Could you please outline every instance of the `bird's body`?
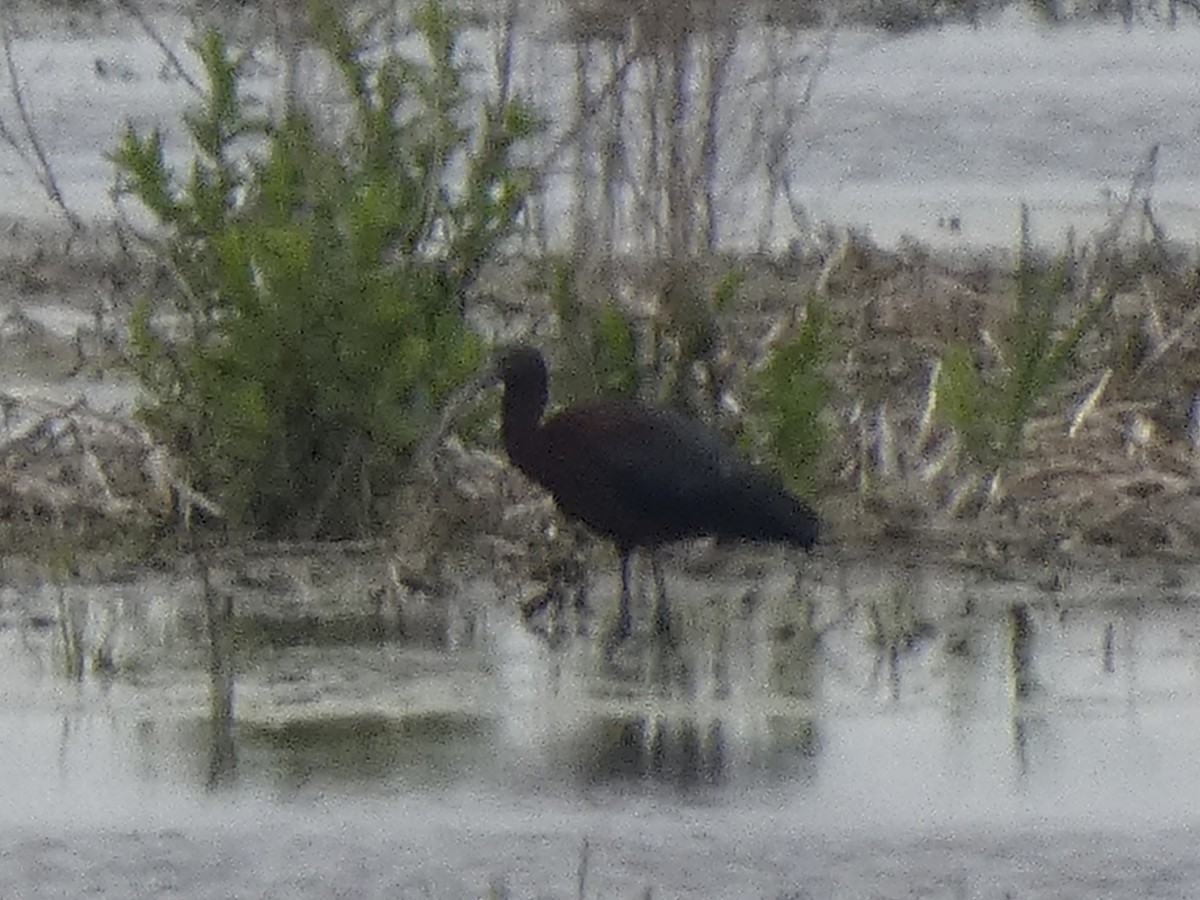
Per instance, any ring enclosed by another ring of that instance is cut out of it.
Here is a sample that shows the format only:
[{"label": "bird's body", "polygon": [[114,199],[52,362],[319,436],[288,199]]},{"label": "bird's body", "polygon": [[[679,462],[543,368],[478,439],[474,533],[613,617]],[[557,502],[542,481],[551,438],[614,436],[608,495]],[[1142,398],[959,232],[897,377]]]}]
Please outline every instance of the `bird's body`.
[{"label": "bird's body", "polygon": [[554,416],[533,431],[507,443],[508,456],[519,469],[550,492],[562,512],[612,540],[620,550],[651,547],[683,539],[706,536],[757,541],[786,541],[809,549],[817,540],[817,521],[811,510],[770,478],[731,453],[707,428],[677,413],[619,399],[603,398],[576,405]]},{"label": "bird's body", "polygon": [[600,398],[577,404],[541,422],[548,394],[544,359],[536,350],[520,347],[508,350],[498,360],[498,374],[505,384],[502,429],[508,458],[523,473],[549,491],[563,513],[615,542],[622,561],[621,633],[629,633],[629,558],[639,546],[652,550],[665,543],[702,536],[755,541],[781,541],[811,550],[818,538],[819,522],[812,508],[786,491],[779,481],[734,454],[711,429],[679,413],[620,398]]}]

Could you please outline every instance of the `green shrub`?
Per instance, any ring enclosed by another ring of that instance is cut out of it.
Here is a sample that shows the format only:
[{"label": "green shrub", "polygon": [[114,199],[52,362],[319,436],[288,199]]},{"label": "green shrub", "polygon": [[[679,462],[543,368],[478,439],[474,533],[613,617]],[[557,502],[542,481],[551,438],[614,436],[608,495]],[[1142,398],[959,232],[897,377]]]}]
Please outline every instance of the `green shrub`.
[{"label": "green shrub", "polygon": [[658,315],[639,324],[615,299],[608,298],[596,303],[582,297],[577,285],[578,274],[568,260],[556,259],[545,265],[531,286],[549,296],[561,333],[557,383],[561,386],[561,399],[576,400],[599,394],[637,396],[705,416],[711,415],[713,404],[695,404],[688,395],[694,364],[708,362],[721,340],[719,315],[733,304],[744,277],[736,268],[725,273],[706,296],[696,289],[695,279],[682,277],[668,280]]},{"label": "green shrub", "polygon": [[560,401],[575,401],[597,395],[614,394],[637,397],[643,376],[638,363],[638,348],[632,320],[616,301],[610,298],[598,304],[591,303],[581,297],[576,287],[576,271],[569,261],[555,258],[546,264],[535,283],[535,288],[547,292],[560,328],[560,351],[556,356],[556,392]]},{"label": "green shrub", "polygon": [[325,7],[313,7],[311,32],[344,83],[352,119],[333,138],[299,110],[274,123],[248,114],[239,94],[242,66],[219,33],[210,30],[196,46],[209,84],[202,105],[184,118],[196,151],[184,178],[167,169],[160,133],[127,129],[114,155],[120,187],[150,210],[167,236],[157,245],[175,276],[175,296],[141,301],[132,322],[134,361],[148,399],[139,413],[152,431],[183,458],[196,485],[218,496],[233,520],[258,533],[280,536],[341,537],[370,533],[386,522],[387,505],[415,443],[434,420],[441,400],[478,366],[482,351],[462,315],[463,292],[511,230],[534,179],[530,171],[513,163],[514,146],[538,127],[521,100],[484,104],[475,125],[456,52],[457,26],[437,3],[428,3],[414,18],[427,62],[367,50],[368,41]]},{"label": "green shrub", "polygon": [[827,428],[821,417],[829,402],[831,387],[826,371],[832,340],[828,306],[823,301],[813,296],[807,303],[804,320],[790,338],[775,346],[765,366],[752,376],[750,398],[759,439],[774,458],[786,483],[803,495],[813,495],[819,486],[817,473],[822,470],[828,442]]},{"label": "green shrub", "polygon": [[1028,211],[1023,205],[1021,213],[1021,242],[1015,277],[1016,307],[1009,334],[996,336],[1001,365],[989,373],[972,349],[962,346],[951,347],[944,356],[937,387],[937,410],[955,429],[970,460],[985,471],[995,471],[1021,451],[1025,428],[1040,404],[1058,386],[1075,359],[1080,343],[1110,307],[1115,293],[1111,284],[1102,284],[1086,296],[1078,297],[1069,277],[1069,261],[1065,256],[1047,269],[1033,261],[1030,245]]}]

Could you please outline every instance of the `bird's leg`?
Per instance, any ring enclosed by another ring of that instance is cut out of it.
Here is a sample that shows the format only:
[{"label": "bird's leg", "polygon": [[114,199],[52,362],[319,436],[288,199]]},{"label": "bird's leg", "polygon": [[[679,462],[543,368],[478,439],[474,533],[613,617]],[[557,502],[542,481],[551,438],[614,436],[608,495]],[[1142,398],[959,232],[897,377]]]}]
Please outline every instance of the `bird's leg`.
[{"label": "bird's leg", "polygon": [[651,675],[652,682],[667,691],[675,685],[688,690],[690,679],[687,665],[673,625],[666,590],[665,580],[657,553],[651,551],[651,565],[656,594],[653,617],[654,640]]},{"label": "bird's leg", "polygon": [[655,634],[669,645],[674,643],[673,634],[670,621],[670,611],[666,591],[665,580],[657,551],[650,550],[650,557],[652,573],[655,586],[656,598],[654,610],[654,624]]},{"label": "bird's leg", "polygon": [[634,620],[630,611],[630,593],[629,586],[630,566],[635,552],[618,548],[620,555],[620,603],[617,609],[617,621],[604,636],[604,659],[611,664],[613,657],[617,653],[617,649],[634,631]]},{"label": "bird's leg", "polygon": [[630,584],[630,572],[632,551],[628,551],[620,549],[621,589],[617,619],[611,631],[607,632],[604,637],[603,651],[606,661],[611,663],[617,649],[632,633],[631,601]]},{"label": "bird's leg", "polygon": [[632,633],[631,594],[631,576],[632,550],[621,549],[620,553],[621,585],[617,627],[614,636],[616,642],[625,641]]}]

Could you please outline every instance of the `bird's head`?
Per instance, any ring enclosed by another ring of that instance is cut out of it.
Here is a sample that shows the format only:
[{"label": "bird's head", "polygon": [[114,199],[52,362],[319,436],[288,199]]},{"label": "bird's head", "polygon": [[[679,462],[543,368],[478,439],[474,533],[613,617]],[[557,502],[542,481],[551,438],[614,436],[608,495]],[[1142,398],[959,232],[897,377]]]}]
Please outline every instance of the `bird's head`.
[{"label": "bird's head", "polygon": [[504,387],[506,417],[514,417],[524,420],[531,419],[535,422],[540,418],[548,400],[548,381],[546,364],[542,353],[533,347],[522,345],[514,345],[500,350],[496,355],[491,367],[491,383],[502,382]]},{"label": "bird's head", "polygon": [[481,392],[498,384],[504,384],[505,404],[514,420],[533,418],[534,423],[541,415],[548,399],[547,372],[544,356],[537,349],[523,345],[513,345],[499,350],[481,369],[479,373],[451,396],[444,405],[439,421],[421,441],[415,451],[416,468],[426,465],[463,410],[477,401]]},{"label": "bird's head", "polygon": [[491,366],[491,383],[503,382],[507,390],[527,390],[540,384],[545,386],[547,379],[547,370],[544,358],[540,351],[527,345],[514,345],[499,350],[495,356]]}]

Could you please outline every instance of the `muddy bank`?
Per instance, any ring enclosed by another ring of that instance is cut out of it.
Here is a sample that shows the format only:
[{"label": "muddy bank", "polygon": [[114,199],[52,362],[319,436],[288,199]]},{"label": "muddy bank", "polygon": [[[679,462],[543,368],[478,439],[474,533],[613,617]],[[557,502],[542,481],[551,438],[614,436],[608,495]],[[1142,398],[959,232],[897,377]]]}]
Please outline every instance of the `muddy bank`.
[{"label": "muddy bank", "polygon": [[[734,308],[712,314],[723,343],[696,372],[722,385],[721,408],[745,408],[746,380],[822,276],[840,321],[828,452],[815,504],[829,523],[830,543],[851,556],[871,554],[990,567],[1136,558],[1188,560],[1200,546],[1200,495],[1190,385],[1200,378],[1200,337],[1187,304],[1190,263],[1140,272],[1118,298],[1114,314],[1028,428],[1022,453],[990,483],[966,464],[950,428],[929,414],[934,366],[944,348],[1009,328],[1013,286],[1008,264],[994,257],[945,259],[917,250],[898,255],[858,243],[832,268],[824,250],[788,261],[715,258],[684,276],[667,266],[623,264],[593,273],[596,298],[623,296],[634,327],[648,332],[664,326],[664,296],[677,276],[700,297],[731,266],[744,274]],[[162,272],[147,260],[121,256],[102,239],[84,237],[69,247],[17,236],[8,243],[0,288],[0,383],[6,412],[0,437],[0,521],[11,548],[100,549],[89,529],[107,538],[126,528],[151,545],[178,532],[197,509],[216,514],[216,505],[184,483],[174,462],[133,419],[137,388],[127,361],[127,315],[136,297],[161,288]],[[470,560],[482,540],[510,559],[535,555],[551,568],[566,563],[540,536],[572,533],[532,488],[508,469],[492,443],[466,447],[454,438],[439,450],[431,476],[396,503],[396,545],[412,578],[437,578],[435,560]],[[468,313],[478,327],[500,339],[522,336],[552,346],[565,339],[544,298],[523,292],[534,266],[514,261],[493,268]],[[740,428],[727,413],[717,427]]]}]

